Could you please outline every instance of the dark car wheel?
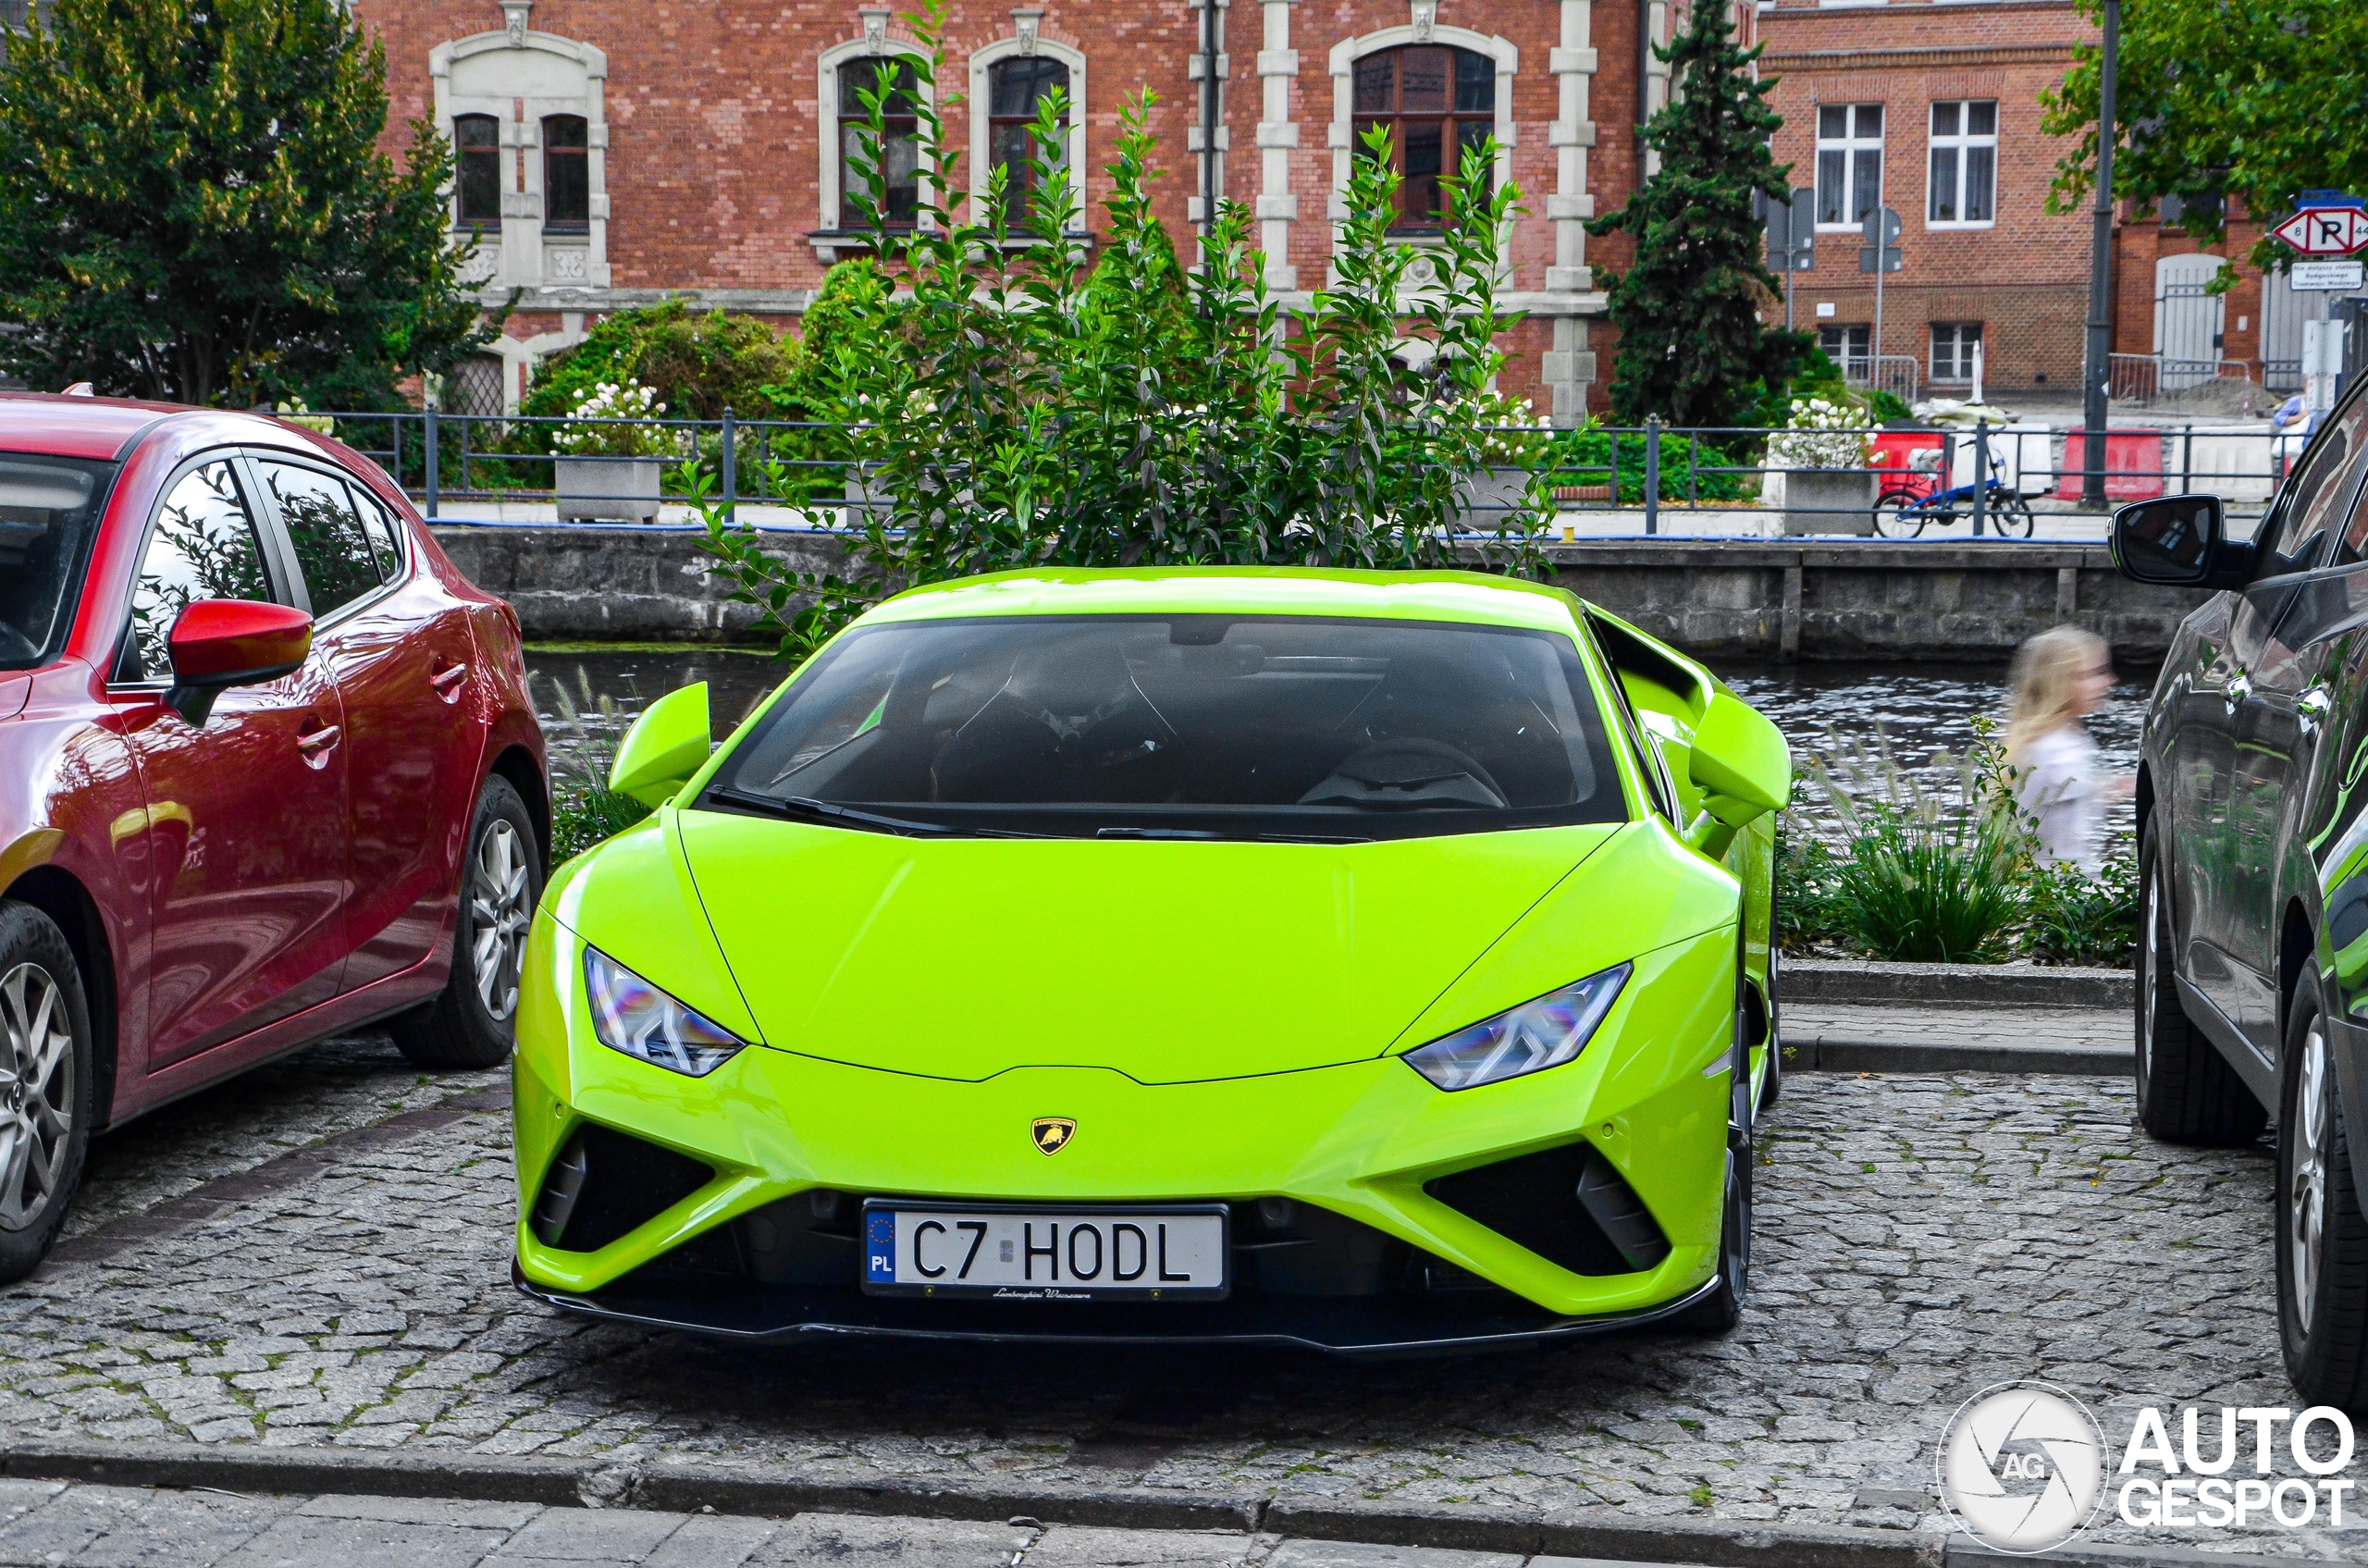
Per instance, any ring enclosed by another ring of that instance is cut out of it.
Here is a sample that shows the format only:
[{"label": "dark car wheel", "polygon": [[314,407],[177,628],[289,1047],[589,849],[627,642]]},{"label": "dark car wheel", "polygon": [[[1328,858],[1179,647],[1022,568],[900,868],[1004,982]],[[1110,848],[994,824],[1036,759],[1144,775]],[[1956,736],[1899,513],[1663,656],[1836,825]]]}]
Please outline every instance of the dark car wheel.
[{"label": "dark car wheel", "polygon": [[2166,870],[2156,822],[2149,821],[2141,846],[2136,1000],[2136,1091],[2140,1122],[2152,1136],[2166,1142],[2196,1145],[2239,1145],[2257,1139],[2267,1122],[2267,1111],[2209,1040],[2189,1021],[2177,994],[2174,977],[2174,943]]},{"label": "dark car wheel", "polygon": [[454,927],[452,969],[447,987],[434,1001],[389,1021],[389,1031],[406,1056],[424,1068],[488,1068],[505,1060],[513,1042],[521,965],[529,925],[541,890],[543,873],[532,821],[517,791],[505,778],[489,777],[479,795],[462,866],[459,909]]},{"label": "dark car wheel", "polygon": [[1724,1335],[1738,1325],[1746,1290],[1751,1238],[1754,1151],[1748,1044],[1749,1026],[1745,999],[1749,987],[1739,953],[1733,1029],[1734,1051],[1718,1267],[1713,1291],[1685,1310],[1677,1321],[1684,1327],[1701,1334]]},{"label": "dark car wheel", "polygon": [[21,1279],[33,1271],[57,1238],[81,1178],[92,1122],[94,1081],[92,1030],[77,961],[62,932],[42,911],[20,902],[0,899],[0,1283]]},{"label": "dark car wheel", "polygon": [[2368,1407],[2368,1218],[2363,1216],[2353,1178],[2346,1123],[2314,979],[2307,978],[2298,989],[2286,1037],[2277,1142],[2276,1182],[2278,1313],[2285,1363],[2293,1385],[2305,1401],[2356,1411]]}]

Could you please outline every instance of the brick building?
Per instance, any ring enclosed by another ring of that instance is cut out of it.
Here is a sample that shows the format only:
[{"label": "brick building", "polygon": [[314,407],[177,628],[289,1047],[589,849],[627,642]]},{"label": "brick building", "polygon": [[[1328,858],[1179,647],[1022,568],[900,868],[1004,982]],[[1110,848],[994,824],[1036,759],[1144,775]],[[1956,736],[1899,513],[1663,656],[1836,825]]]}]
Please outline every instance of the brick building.
[{"label": "brick building", "polygon": [[[982,196],[988,164],[1023,138],[1017,118],[1048,85],[1065,86],[1073,105],[1070,156],[1086,168],[1084,226],[1095,227],[1122,96],[1149,87],[1166,178],[1154,187],[1159,216],[1180,239],[1201,216],[1204,180],[1254,209],[1274,289],[1301,294],[1323,281],[1354,127],[1386,117],[1399,121],[1412,231],[1423,228],[1425,161],[1486,131],[1504,146],[1499,176],[1519,181],[1526,209],[1510,235],[1510,302],[1530,316],[1506,337],[1505,389],[1566,416],[1601,403],[1602,297],[1589,264],[1624,260],[1624,241],[1590,241],[1583,221],[1624,203],[1639,174],[1639,88],[1657,105],[1667,68],[1643,56],[1640,30],[1668,37],[1670,0],[1215,0],[1213,19],[1196,0],[956,0],[946,28],[948,127]],[[587,317],[670,294],[787,321],[807,306],[829,265],[860,244],[845,222],[842,125],[857,109],[850,82],[915,46],[899,13],[857,0],[355,0],[354,11],[386,45],[394,119],[428,118],[455,139],[461,168],[454,193],[455,233],[476,236],[473,269],[489,305],[523,290],[500,347],[454,395],[513,403],[533,363],[581,337]],[[1202,81],[1217,80],[1213,127]]]},{"label": "brick building", "polygon": [[2091,249],[2087,213],[2050,216],[2043,208],[2062,143],[2040,131],[2040,93],[2061,80],[2076,44],[2093,35],[2068,0],[1761,1],[1762,74],[1780,79],[1770,101],[1786,117],[1774,149],[1797,187],[1815,186],[1819,206],[1815,269],[1794,277],[1796,325],[1817,328],[1833,357],[1862,374],[1874,345],[1875,278],[1858,271],[1859,222],[1869,207],[1886,204],[1902,217],[1902,270],[1884,278],[1881,344],[1885,385],[1960,397],[1969,389],[1974,342],[1980,344],[1989,386],[2078,395]]}]

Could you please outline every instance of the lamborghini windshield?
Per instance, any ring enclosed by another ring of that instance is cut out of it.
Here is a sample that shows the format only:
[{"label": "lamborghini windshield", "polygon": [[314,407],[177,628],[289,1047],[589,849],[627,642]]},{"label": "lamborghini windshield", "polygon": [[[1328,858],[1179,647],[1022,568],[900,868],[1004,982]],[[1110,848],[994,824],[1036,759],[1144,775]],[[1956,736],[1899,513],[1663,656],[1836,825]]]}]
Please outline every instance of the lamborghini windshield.
[{"label": "lamborghini windshield", "polygon": [[892,832],[1353,840],[1624,820],[1626,810],[1596,701],[1570,637],[1515,628],[1391,620],[1150,615],[986,618],[882,624],[843,636],[803,674],[723,765],[702,804]]},{"label": "lamborghini windshield", "polygon": [[117,464],[106,463],[0,451],[0,670],[34,668],[57,656],[72,620],[84,563]]}]

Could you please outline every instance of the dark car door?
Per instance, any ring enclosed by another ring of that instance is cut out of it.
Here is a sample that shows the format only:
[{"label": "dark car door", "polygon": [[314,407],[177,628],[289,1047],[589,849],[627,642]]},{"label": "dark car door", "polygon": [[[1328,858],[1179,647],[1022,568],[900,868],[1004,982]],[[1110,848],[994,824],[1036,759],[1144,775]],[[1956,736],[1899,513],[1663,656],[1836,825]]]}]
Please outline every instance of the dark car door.
[{"label": "dark car door", "polygon": [[2207,920],[2213,943],[2231,972],[2225,1011],[2265,1059],[2276,1060],[2279,1041],[2279,854],[2298,812],[2312,742],[2333,697],[2321,668],[2334,652],[2329,636],[2342,620],[2325,612],[2344,602],[2346,566],[2317,572],[2334,539],[2347,542],[2368,451],[2368,400],[2356,399],[2321,433],[2280,512],[2259,573],[2232,606],[2228,644],[2235,758],[2226,817],[2227,884],[2225,896]]},{"label": "dark car door", "polygon": [[166,638],[181,608],[196,599],[242,599],[289,603],[288,586],[261,530],[253,491],[240,461],[224,454],[197,462],[168,482],[144,541],[109,693],[139,769],[146,803],[142,823],[153,871],[150,1070],[212,1047],[336,994],[344,967],[346,765],[338,694],[317,649],[299,671],[275,682],[224,691],[202,725],[191,726],[163,701],[170,673]]},{"label": "dark car door", "polygon": [[408,557],[400,525],[362,488],[329,468],[273,456],[255,464],[291,548],[316,624],[315,643],[328,665],[345,712],[351,775],[348,822],[354,891],[346,920],[352,950],[344,983],[350,991],[422,961],[450,917],[482,746],[481,723],[469,696],[477,652],[464,610]]}]

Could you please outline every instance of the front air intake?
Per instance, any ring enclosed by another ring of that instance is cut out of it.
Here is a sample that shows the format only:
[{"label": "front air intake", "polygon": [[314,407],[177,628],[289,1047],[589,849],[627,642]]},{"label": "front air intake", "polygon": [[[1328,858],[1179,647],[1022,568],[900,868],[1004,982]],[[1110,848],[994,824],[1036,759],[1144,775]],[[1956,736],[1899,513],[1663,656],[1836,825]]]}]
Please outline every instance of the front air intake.
[{"label": "front air intake", "polygon": [[1431,1197],[1568,1271],[1584,1276],[1610,1276],[1642,1272],[1658,1266],[1670,1253],[1670,1243],[1644,1204],[1605,1156],[1582,1141],[1436,1179],[1424,1188]]},{"label": "front air intake", "polygon": [[598,1124],[582,1123],[548,1169],[530,1226],[544,1244],[568,1252],[594,1252],[624,1236],[708,1184],[716,1174],[709,1167],[679,1154]]}]

